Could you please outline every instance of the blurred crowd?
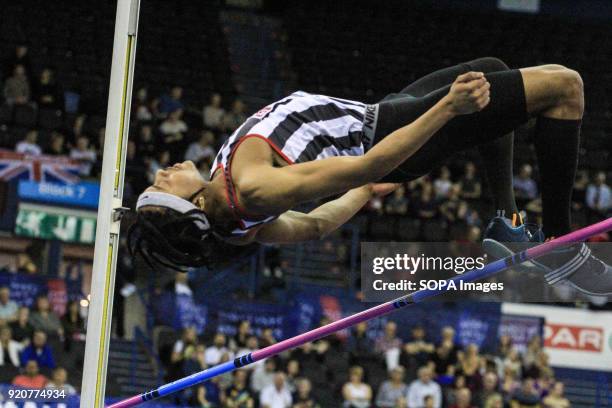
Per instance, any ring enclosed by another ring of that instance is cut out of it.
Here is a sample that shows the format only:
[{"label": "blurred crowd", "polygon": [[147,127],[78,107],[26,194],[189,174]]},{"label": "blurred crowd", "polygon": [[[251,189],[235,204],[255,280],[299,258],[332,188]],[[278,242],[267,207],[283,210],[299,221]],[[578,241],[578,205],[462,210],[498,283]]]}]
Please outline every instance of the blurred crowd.
[{"label": "blurred crowd", "polygon": [[[513,344],[509,336],[502,336],[495,351],[483,354],[475,343],[463,347],[457,343],[455,330],[449,326],[442,329],[438,342],[434,342],[423,326],[412,326],[410,338],[406,341],[398,337],[396,323],[389,321],[380,335],[372,337],[366,323],[359,324],[344,339],[338,335],[310,343],[276,357],[261,361],[234,372],[222,375],[192,390],[187,391],[176,397],[197,407],[252,408],[310,408],[336,406],[348,408],[477,408],[524,408],[528,407],[557,408],[569,407],[570,403],[564,396],[564,384],[556,380],[547,354],[543,351],[540,336],[533,337],[521,353]],[[182,335],[162,357],[168,373],[166,380],[171,381],[246,354],[276,342],[271,329],[253,330],[248,321],[242,321],[230,337],[218,332],[203,342],[192,327],[185,329]],[[320,324],[329,323],[326,318]]]},{"label": "blurred crowd", "polygon": [[4,285],[0,290],[0,383],[8,383],[28,389],[53,389],[62,391],[68,396],[76,393],[76,388],[69,383],[68,372],[63,363],[74,349],[75,342],[84,343],[84,322],[78,302],[68,303],[65,314],[61,317],[52,310],[50,302],[46,295],[38,296],[32,309],[22,305],[11,299],[10,289]]}]

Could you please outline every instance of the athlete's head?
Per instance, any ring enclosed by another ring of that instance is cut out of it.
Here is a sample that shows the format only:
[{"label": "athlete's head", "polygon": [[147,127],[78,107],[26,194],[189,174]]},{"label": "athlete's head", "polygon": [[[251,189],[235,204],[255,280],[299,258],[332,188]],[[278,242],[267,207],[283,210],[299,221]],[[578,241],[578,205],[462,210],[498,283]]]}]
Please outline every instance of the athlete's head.
[{"label": "athlete's head", "polygon": [[132,254],[139,252],[149,264],[158,263],[174,269],[181,269],[185,267],[199,267],[208,265],[217,240],[209,218],[205,210],[207,187],[210,183],[201,176],[193,162],[188,161],[157,171],[153,185],[149,187],[139,196],[136,207],[137,219],[128,234],[129,247]]}]

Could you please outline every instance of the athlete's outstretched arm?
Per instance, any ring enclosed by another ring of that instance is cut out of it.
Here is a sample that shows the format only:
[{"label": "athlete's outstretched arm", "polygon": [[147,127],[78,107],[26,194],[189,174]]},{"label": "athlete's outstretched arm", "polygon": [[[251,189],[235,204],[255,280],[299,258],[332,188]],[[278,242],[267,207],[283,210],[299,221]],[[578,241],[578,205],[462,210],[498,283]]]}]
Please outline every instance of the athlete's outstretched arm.
[{"label": "athlete's outstretched arm", "polygon": [[373,197],[387,195],[396,189],[400,184],[382,183],[373,185],[367,185],[349,191],[337,199],[327,202],[307,213],[303,213],[295,211],[288,211],[280,215],[278,219],[261,227],[253,238],[260,243],[287,243],[321,239],[333,232],[351,218]]},{"label": "athlete's outstretched arm", "polygon": [[[256,160],[257,142],[252,142],[249,149],[239,149],[236,153],[235,164],[232,168],[234,182],[242,204],[249,212],[266,214],[283,213],[297,204],[334,195],[371,182],[376,182],[389,173],[415,153],[432,135],[457,115],[472,113],[483,109],[489,102],[489,83],[482,73],[470,72],[459,76],[452,86],[448,94],[415,121],[395,131],[375,145],[364,156],[350,157],[335,157],[278,168],[272,167],[266,159]],[[251,155],[248,160],[237,160],[238,155]],[[255,140],[246,140],[245,144]]]}]

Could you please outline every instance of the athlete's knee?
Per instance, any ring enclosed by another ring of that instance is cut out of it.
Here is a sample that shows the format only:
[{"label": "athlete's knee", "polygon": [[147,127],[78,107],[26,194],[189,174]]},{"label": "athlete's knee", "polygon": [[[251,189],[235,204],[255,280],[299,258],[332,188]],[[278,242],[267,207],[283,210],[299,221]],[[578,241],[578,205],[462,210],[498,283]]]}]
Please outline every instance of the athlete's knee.
[{"label": "athlete's knee", "polygon": [[500,59],[495,57],[483,57],[469,62],[468,64],[471,70],[476,71],[485,72],[483,73],[502,71],[509,69],[508,65]]},{"label": "athlete's knee", "polygon": [[566,104],[577,110],[581,113],[584,111],[584,84],[581,76],[577,71],[561,66],[564,69],[559,69],[552,71],[553,80],[556,84],[557,88],[560,93],[560,103]]}]

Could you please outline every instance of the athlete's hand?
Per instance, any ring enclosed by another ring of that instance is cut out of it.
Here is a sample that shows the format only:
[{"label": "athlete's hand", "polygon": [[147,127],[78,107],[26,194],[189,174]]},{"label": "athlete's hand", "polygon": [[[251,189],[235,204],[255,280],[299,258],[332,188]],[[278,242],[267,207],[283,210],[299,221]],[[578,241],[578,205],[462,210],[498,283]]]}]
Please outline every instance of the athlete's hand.
[{"label": "athlete's hand", "polygon": [[482,72],[468,72],[459,76],[451,86],[448,96],[451,108],[454,114],[461,115],[468,114],[480,111],[486,107],[490,101],[490,84]]},{"label": "athlete's hand", "polygon": [[389,194],[398,189],[401,185],[401,183],[370,183],[369,186],[372,196],[383,197]]}]

